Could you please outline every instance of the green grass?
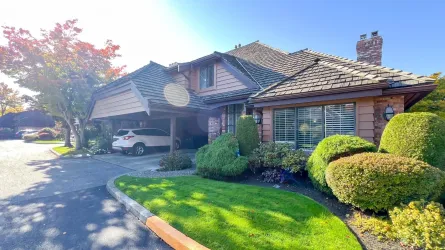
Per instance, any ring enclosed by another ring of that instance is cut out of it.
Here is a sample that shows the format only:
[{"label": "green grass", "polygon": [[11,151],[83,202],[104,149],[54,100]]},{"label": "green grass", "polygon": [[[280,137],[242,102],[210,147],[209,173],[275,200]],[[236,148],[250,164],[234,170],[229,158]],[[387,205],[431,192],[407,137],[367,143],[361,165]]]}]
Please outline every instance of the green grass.
[{"label": "green grass", "polygon": [[58,140],[35,140],[37,141],[33,141],[33,143],[40,144],[64,144],[64,141]]},{"label": "green grass", "polygon": [[356,238],[339,218],[330,213],[326,208],[305,196],[294,193],[276,189],[214,181],[195,176],[151,179],[123,176],[114,181],[117,187],[142,205],[177,229],[198,242],[212,249],[362,249]]},{"label": "green grass", "polygon": [[90,153],[87,150],[83,149],[79,150],[75,150],[75,147],[73,147],[57,146],[58,147],[54,147],[53,150],[60,154],[64,156],[74,155],[81,154]]}]

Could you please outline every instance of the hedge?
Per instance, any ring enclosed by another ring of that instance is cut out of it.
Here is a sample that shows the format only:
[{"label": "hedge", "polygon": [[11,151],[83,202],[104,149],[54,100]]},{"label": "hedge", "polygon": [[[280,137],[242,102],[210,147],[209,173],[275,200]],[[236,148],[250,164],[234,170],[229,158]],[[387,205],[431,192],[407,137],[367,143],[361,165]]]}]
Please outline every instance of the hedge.
[{"label": "hedge", "polygon": [[376,152],[377,148],[374,144],[356,136],[344,135],[334,135],[324,139],[319,143],[314,151],[309,158],[306,167],[310,178],[314,186],[318,189],[326,193],[330,194],[332,193],[325,180],[325,172],[330,162],[340,158],[341,157],[350,156],[358,153],[367,152]]},{"label": "hedge", "polygon": [[445,120],[434,114],[423,112],[417,113],[405,113],[399,114],[392,118],[386,126],[386,127],[381,138],[379,152],[386,152],[412,158],[426,162],[445,171]]},{"label": "hedge", "polygon": [[257,126],[252,116],[250,115],[242,115],[236,124],[236,138],[238,139],[239,143],[240,154],[244,156],[249,156],[255,148],[258,148],[260,142],[259,137]]},{"label": "hedge", "polygon": [[243,156],[237,157],[236,152],[239,150],[238,141],[231,133],[220,135],[212,144],[200,148],[196,154],[197,174],[207,178],[222,179],[239,176],[248,168],[248,159]]},{"label": "hedge", "polygon": [[326,171],[326,180],[333,193],[340,201],[350,204],[363,210],[369,209],[375,211],[387,210],[403,203],[407,203],[411,201],[423,199],[428,201],[436,199],[440,195],[445,183],[445,172],[433,167],[426,163],[413,159],[390,154],[376,153],[364,153],[339,159],[330,163]]}]

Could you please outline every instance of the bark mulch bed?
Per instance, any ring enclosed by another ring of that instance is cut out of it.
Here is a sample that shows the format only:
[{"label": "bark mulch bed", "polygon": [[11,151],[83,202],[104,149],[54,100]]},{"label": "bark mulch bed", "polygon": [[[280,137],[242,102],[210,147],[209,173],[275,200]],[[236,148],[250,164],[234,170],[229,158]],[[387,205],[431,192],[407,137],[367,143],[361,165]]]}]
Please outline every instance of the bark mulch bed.
[{"label": "bark mulch bed", "polygon": [[392,241],[379,241],[376,236],[374,236],[366,232],[362,234],[359,229],[352,224],[353,216],[354,212],[362,212],[355,209],[348,205],[339,202],[335,197],[329,196],[315,189],[306,175],[296,179],[298,181],[291,184],[285,184],[267,183],[263,182],[261,176],[250,176],[246,179],[238,182],[244,184],[261,186],[266,187],[275,187],[279,186],[279,189],[299,193],[311,198],[321,204],[325,206],[334,214],[344,221],[345,223],[357,237],[357,238],[362,245],[364,249],[373,250],[398,250],[402,249],[405,250],[410,248],[402,247],[398,242]]}]

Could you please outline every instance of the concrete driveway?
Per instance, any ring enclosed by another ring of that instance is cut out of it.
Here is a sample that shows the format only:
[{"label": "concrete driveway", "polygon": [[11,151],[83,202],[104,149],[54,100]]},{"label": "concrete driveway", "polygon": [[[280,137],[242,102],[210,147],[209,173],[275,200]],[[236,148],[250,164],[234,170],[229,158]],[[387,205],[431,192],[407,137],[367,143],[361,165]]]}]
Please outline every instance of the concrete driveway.
[{"label": "concrete driveway", "polygon": [[48,150],[55,145],[42,145],[27,143],[20,141],[0,141],[0,249],[170,249],[167,245],[150,231],[132,215],[126,212],[121,205],[108,194],[105,187],[106,181],[114,176],[132,171],[131,169],[89,158],[85,159],[58,159]]},{"label": "concrete driveway", "polygon": [[[124,155],[120,153],[107,154],[101,155],[97,155],[93,156],[93,160],[94,159],[113,164],[132,170],[138,170],[136,171],[145,170],[155,170],[159,168],[159,162],[163,155],[168,154],[168,151],[165,152],[161,152],[149,153],[142,156]],[[197,150],[191,149],[187,149],[183,150],[179,150],[183,153],[187,154],[191,158],[194,163],[195,159],[195,155]]]}]

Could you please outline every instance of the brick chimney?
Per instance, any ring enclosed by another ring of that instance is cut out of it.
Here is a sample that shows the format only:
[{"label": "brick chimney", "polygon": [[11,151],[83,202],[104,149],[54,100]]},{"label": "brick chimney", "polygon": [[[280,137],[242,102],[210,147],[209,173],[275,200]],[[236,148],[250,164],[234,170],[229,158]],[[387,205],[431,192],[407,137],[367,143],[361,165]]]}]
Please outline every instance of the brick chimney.
[{"label": "brick chimney", "polygon": [[373,31],[375,32],[371,32],[371,38],[367,39],[367,34],[360,35],[360,39],[357,43],[356,47],[357,55],[357,61],[364,62],[380,66],[382,63],[382,53],[383,41],[382,37],[378,35],[378,31]]}]

